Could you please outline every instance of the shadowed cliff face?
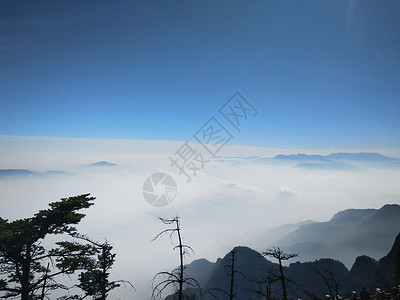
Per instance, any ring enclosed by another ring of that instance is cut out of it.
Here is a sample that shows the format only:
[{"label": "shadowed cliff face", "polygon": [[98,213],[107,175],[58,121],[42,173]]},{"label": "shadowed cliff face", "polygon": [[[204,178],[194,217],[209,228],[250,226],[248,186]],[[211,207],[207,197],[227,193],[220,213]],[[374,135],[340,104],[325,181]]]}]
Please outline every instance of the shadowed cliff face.
[{"label": "shadowed cliff face", "polygon": [[376,286],[380,286],[389,291],[392,287],[393,283],[400,284],[400,269],[399,271],[400,265],[400,233],[399,233],[393,246],[388,254],[384,257],[379,260],[379,265],[375,274],[375,279],[374,281]]},{"label": "shadowed cliff face", "polygon": [[374,276],[379,266],[378,262],[374,259],[364,255],[356,258],[356,260],[351,269],[349,273],[348,279],[352,286],[355,291],[360,291],[364,287],[371,291],[375,289],[374,284]]}]

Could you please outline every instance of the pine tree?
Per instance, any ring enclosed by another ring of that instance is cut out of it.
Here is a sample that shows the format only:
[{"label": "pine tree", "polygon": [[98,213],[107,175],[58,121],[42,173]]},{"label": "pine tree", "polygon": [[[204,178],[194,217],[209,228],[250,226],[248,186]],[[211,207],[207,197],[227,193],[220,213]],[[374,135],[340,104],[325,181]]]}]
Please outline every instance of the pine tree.
[{"label": "pine tree", "polygon": [[88,208],[93,204],[94,197],[85,194],[62,199],[49,204],[50,208],[45,210],[41,210],[32,217],[13,221],[0,218],[0,275],[7,275],[6,279],[0,279],[0,296],[4,299],[20,296],[22,300],[43,299],[45,294],[52,290],[65,287],[56,281],[56,277],[61,274],[72,274],[76,271],[86,268],[89,264],[93,253],[90,245],[67,241],[56,242],[57,248],[47,250],[41,242],[49,235],[73,234],[78,232],[74,226],[80,222],[85,215],[77,211]]}]

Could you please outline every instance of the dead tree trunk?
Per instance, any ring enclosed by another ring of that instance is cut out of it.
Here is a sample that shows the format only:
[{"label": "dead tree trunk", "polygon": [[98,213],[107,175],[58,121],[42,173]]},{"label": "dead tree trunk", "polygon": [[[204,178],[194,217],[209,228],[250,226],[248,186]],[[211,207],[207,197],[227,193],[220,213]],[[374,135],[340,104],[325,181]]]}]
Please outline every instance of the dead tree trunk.
[{"label": "dead tree trunk", "polygon": [[163,292],[168,286],[173,285],[178,286],[178,290],[176,294],[178,295],[178,300],[183,300],[183,289],[185,284],[189,286],[196,287],[200,287],[199,283],[193,278],[186,277],[184,273],[185,266],[184,265],[184,257],[189,254],[187,250],[194,251],[190,246],[183,244],[180,225],[179,217],[176,217],[172,219],[167,219],[159,218],[164,224],[168,225],[175,224],[174,228],[169,228],[164,230],[157,235],[153,240],[153,241],[161,237],[165,232],[170,234],[171,241],[174,234],[176,234],[178,240],[177,245],[172,248],[175,249],[179,248],[179,255],[180,265],[178,269],[171,272],[159,272],[153,277],[153,283],[158,276],[166,276],[167,278],[154,286],[152,293],[152,298],[154,299],[161,298]]},{"label": "dead tree trunk", "polygon": [[278,260],[279,263],[280,277],[281,282],[283,291],[283,296],[284,300],[287,300],[286,279],[284,276],[282,262],[284,260],[288,260],[290,259],[298,256],[298,254],[287,254],[282,251],[279,247],[273,247],[271,248],[266,250],[262,252],[262,255],[272,257]]},{"label": "dead tree trunk", "polygon": [[233,290],[234,288],[234,284],[235,266],[235,258],[236,250],[232,250],[231,253],[231,264],[230,285],[230,292],[229,294],[230,300],[233,300],[234,294]]}]

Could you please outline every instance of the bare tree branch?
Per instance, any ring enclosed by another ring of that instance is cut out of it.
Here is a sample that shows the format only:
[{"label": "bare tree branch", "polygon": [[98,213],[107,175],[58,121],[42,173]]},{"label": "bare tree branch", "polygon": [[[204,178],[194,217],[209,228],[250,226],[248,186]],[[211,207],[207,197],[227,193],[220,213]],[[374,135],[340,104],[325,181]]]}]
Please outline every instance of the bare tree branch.
[{"label": "bare tree branch", "polygon": [[[194,254],[194,250],[189,246],[182,243],[182,238],[181,233],[180,222],[179,217],[175,217],[171,219],[158,218],[166,225],[175,225],[175,227],[166,229],[160,232],[152,241],[159,239],[163,234],[169,233],[170,240],[173,245],[172,239],[175,233],[178,240],[178,244],[172,248],[174,249],[172,250],[179,249],[179,256],[180,264],[179,269],[171,272],[160,272],[155,275],[153,279],[153,284],[157,277],[162,276],[166,276],[168,277],[157,284],[153,287],[152,296],[153,299],[161,298],[163,292],[168,286],[173,285],[177,291],[179,300],[183,300],[183,286],[185,285],[194,287],[198,287],[201,291],[199,282],[193,278],[186,277],[184,271],[186,268],[184,264],[184,259],[185,255],[189,255],[188,249]],[[177,289],[176,284],[178,287]]]},{"label": "bare tree branch", "polygon": [[261,253],[263,256],[267,256],[272,257],[278,260],[279,264],[280,273],[281,285],[282,283],[283,296],[284,300],[288,300],[287,296],[286,283],[285,284],[286,279],[284,276],[283,272],[282,261],[284,260],[288,260],[290,259],[298,256],[298,254],[291,253],[291,254],[284,253],[280,248],[281,247],[270,247],[272,248],[266,250]]}]

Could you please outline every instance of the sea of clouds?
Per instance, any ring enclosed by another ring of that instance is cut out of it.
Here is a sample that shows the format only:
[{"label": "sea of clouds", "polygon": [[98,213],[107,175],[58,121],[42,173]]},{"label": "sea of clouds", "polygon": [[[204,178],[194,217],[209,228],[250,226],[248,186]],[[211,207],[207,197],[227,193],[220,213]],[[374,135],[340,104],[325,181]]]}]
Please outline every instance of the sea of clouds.
[{"label": "sea of clouds", "polygon": [[[259,250],[271,246],[270,241],[259,240],[262,233],[273,227],[306,220],[327,221],[338,211],[350,208],[379,208],[387,203],[398,203],[400,198],[400,169],[361,165],[354,169],[314,169],[300,168],[291,163],[270,159],[278,154],[293,154],[300,153],[325,155],[334,152],[377,152],[393,157],[400,157],[400,149],[276,149],[235,145],[226,145],[215,158],[210,157],[203,151],[204,157],[209,160],[189,183],[169,159],[185,141],[144,141],[0,136],[0,169],[28,169],[39,174],[23,177],[0,177],[0,217],[11,220],[33,216],[38,210],[47,208],[47,204],[61,198],[80,194],[89,193],[96,198],[94,206],[85,211],[86,216],[78,227],[79,231],[98,241],[106,239],[113,244],[117,254],[115,266],[112,271],[112,278],[130,280],[138,291],[132,291],[129,287],[119,289],[114,296],[124,299],[150,299],[151,280],[158,271],[170,270],[178,265],[178,252],[172,250],[173,246],[168,236],[156,241],[150,242],[159,232],[166,228],[157,218],[180,216],[184,243],[189,245],[196,251],[186,261],[203,258],[214,261],[237,245],[245,245]],[[149,175],[159,171],[169,173],[177,182],[177,196],[168,207],[153,207],[144,200],[142,192],[143,183]],[[99,161],[106,161],[117,165],[106,167],[89,167],[88,165]],[[192,144],[201,152],[201,145]],[[45,173],[49,171],[62,171],[63,173]]]}]

